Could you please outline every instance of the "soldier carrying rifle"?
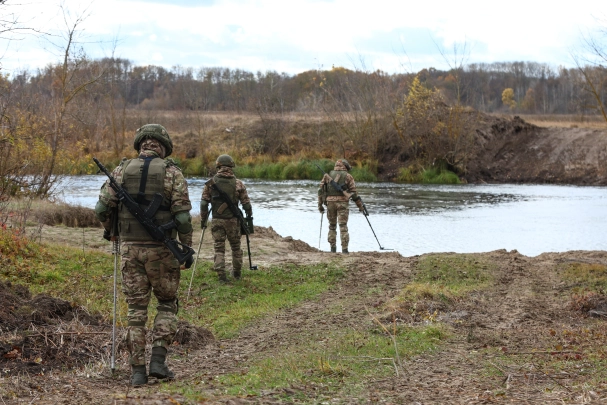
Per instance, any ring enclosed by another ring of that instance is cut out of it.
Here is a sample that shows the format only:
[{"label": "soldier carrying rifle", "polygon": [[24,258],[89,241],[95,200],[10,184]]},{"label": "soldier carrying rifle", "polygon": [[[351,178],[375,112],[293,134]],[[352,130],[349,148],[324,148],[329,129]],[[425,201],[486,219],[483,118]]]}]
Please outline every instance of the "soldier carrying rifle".
[{"label": "soldier carrying rifle", "polygon": [[[241,278],[241,272],[243,261],[243,252],[241,248],[241,234],[246,234],[248,243],[248,232],[253,232],[242,222],[243,218],[238,206],[239,202],[247,215],[247,220],[252,228],[252,208],[246,188],[243,182],[235,177],[233,170],[235,163],[231,156],[223,154],[216,159],[217,174],[206,182],[202,194],[200,206],[201,218],[201,227],[206,229],[209,213],[209,203],[212,213],[211,231],[214,241],[214,269],[222,283],[228,282],[225,263],[225,244],[226,238],[230,244],[232,255],[232,277],[237,280]],[[251,265],[252,270],[257,268]]]},{"label": "soldier carrying rifle", "polygon": [[349,216],[349,199],[353,200],[361,212],[364,212],[364,206],[359,196],[357,195],[355,182],[352,176],[348,173],[352,167],[346,159],[340,159],[336,161],[334,168],[329,174],[325,173],[321,181],[318,191],[318,209],[322,215],[325,211],[324,205],[327,205],[327,217],[329,224],[328,241],[330,245],[332,254],[336,252],[337,233],[336,228],[339,223],[342,253],[348,253],[349,236],[347,224]]},{"label": "soldier carrying rifle", "polygon": [[[137,129],[134,141],[134,149],[139,153],[137,158],[125,160],[110,173],[96,160],[99,167],[110,178],[102,186],[95,210],[96,215],[108,233],[112,228],[112,216],[117,215],[117,226],[121,252],[122,288],[128,304],[128,326],[125,339],[130,356],[132,386],[141,386],[148,382],[145,359],[147,311],[152,291],[158,300],[157,312],[152,332],[152,351],[149,366],[149,375],[162,379],[171,379],[175,376],[165,363],[168,348],[176,335],[178,304],[177,294],[180,278],[180,262],[187,268],[191,265],[193,251],[190,247],[192,243],[191,203],[187,183],[181,171],[171,159],[165,159],[173,151],[173,144],[165,127],[155,124],[148,124]],[[177,235],[181,243],[175,241]]]}]

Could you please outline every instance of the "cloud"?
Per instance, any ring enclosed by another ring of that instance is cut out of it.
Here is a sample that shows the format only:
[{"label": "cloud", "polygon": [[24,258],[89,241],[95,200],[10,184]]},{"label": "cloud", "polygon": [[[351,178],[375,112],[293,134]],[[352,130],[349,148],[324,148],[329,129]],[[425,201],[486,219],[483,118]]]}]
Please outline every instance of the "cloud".
[{"label": "cloud", "polygon": [[[132,60],[136,64],[162,64],[169,68],[175,65],[199,67],[204,66],[220,66],[250,70],[274,70],[295,73],[324,66],[340,65],[351,68],[362,61],[370,68],[396,72],[427,67],[448,68],[438,49],[449,52],[455,44],[466,43],[470,52],[468,62],[492,62],[514,60],[530,60],[558,65],[569,63],[568,49],[577,45],[582,29],[598,25],[590,10],[600,10],[602,2],[590,0],[578,0],[575,7],[557,7],[553,2],[510,0],[507,5],[470,0],[462,2],[439,0],[432,2],[405,2],[401,0],[292,0],[109,0],[84,3],[79,0],[64,0],[72,18],[88,7],[90,14],[82,23],[87,53],[92,57],[115,55]],[[12,43],[2,60],[3,67],[24,65],[37,66],[54,61],[54,55],[41,56],[39,41],[33,37],[18,43]],[[35,21],[49,33],[59,34],[65,31],[60,10],[53,1],[33,1],[22,9],[22,17]]]}]

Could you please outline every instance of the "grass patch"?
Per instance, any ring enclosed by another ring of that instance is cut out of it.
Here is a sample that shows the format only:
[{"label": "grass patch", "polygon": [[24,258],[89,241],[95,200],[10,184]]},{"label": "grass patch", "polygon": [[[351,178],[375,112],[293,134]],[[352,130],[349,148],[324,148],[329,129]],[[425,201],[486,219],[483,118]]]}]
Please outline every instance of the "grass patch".
[{"label": "grass patch", "polygon": [[395,318],[401,319],[407,322],[435,322],[440,312],[445,312],[454,306],[456,302],[470,292],[488,286],[493,280],[490,270],[494,265],[486,262],[472,255],[458,254],[434,254],[422,256],[419,260],[413,280],[409,283],[383,306]]},{"label": "grass patch", "polygon": [[576,285],[573,289],[574,292],[587,291],[591,291],[605,294],[607,291],[607,266],[596,263],[570,263],[565,266],[562,277],[563,279]]},{"label": "grass patch", "polygon": [[[256,271],[246,270],[242,280],[225,285],[219,283],[210,262],[199,262],[193,282],[191,298],[186,300],[191,270],[182,271],[179,295],[183,310],[178,316],[197,325],[206,325],[220,338],[233,337],[245,326],[256,319],[295,305],[305,300],[312,299],[332,286],[344,274],[341,269],[332,264],[321,264],[310,266],[295,266],[273,267]],[[92,313],[98,312],[110,317],[112,305],[114,257],[104,252],[71,247],[57,244],[41,245],[8,231],[0,231],[0,250],[1,256],[0,279],[27,286],[34,295],[42,293],[61,298],[85,307]],[[120,292],[119,303],[119,325],[126,321],[126,304]],[[149,323],[153,322],[156,304],[153,296],[149,309]]]},{"label": "grass patch", "polygon": [[[493,278],[490,271],[495,265],[486,261],[481,259],[477,256],[466,254],[433,254],[422,256],[417,265],[417,271],[413,280],[419,283],[433,285],[425,290],[428,292],[434,291],[459,297],[473,290],[483,288],[487,286],[492,282]],[[421,289],[420,294],[425,293]]]},{"label": "grass patch", "polygon": [[405,168],[400,168],[396,180],[399,182],[407,183],[434,184],[460,184],[461,182],[458,176],[453,172],[443,168],[437,167],[425,168],[417,169],[413,167],[407,167]]},{"label": "grass patch", "polygon": [[[343,270],[332,264],[321,264],[306,266],[287,265],[283,267],[272,267],[255,271],[246,270],[241,280],[225,284],[219,282],[210,262],[204,262],[198,266],[195,275],[190,300],[186,301],[187,291],[187,284],[182,281],[182,306],[185,310],[182,316],[193,323],[208,326],[218,338],[230,338],[236,336],[241,329],[254,320],[293,306],[303,301],[312,299],[328,289],[343,275]],[[183,278],[191,279],[191,270],[181,272]]]},{"label": "grass patch", "polygon": [[[295,161],[285,160],[281,160],[277,162],[254,162],[239,166],[238,164],[235,169],[235,175],[240,178],[258,178],[276,180],[294,180],[303,179],[320,180],[323,175],[316,165],[320,166],[327,173],[333,169],[334,165],[334,161],[326,159],[316,160],[301,159]],[[353,167],[351,171],[352,176],[358,181],[367,182],[377,181],[375,165],[364,163],[362,165]]]},{"label": "grass patch", "polygon": [[[397,356],[402,359],[436,349],[443,340],[447,338],[447,333],[441,326],[431,325],[417,328],[399,327],[395,330],[395,338],[398,355],[396,356],[394,343],[391,338],[385,335],[381,329],[372,327],[365,330],[335,330],[323,332],[322,337],[307,338],[285,349],[271,355],[263,354],[250,362],[246,373],[237,373],[220,376],[218,380],[224,385],[228,395],[258,395],[262,390],[303,385],[314,385],[325,388],[325,395],[341,391],[353,395],[364,390],[365,382],[369,379],[383,378],[395,375],[395,363]],[[405,371],[399,368],[401,374]]]},{"label": "grass patch", "polygon": [[[113,304],[112,299],[112,292],[113,256],[107,253],[80,249],[57,244],[47,245],[41,245],[19,236],[9,231],[0,231],[0,249],[2,264],[0,268],[0,279],[28,287],[33,295],[43,293],[57,297],[61,297],[73,303],[84,306],[92,313],[98,312],[109,316]],[[123,310],[126,315],[126,303]]]}]

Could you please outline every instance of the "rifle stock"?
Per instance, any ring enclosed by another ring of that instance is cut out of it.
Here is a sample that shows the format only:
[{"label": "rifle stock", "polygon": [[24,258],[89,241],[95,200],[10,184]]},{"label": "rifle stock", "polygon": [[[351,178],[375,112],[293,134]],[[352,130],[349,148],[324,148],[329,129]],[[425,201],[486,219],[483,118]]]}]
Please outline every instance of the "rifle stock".
[{"label": "rifle stock", "polygon": [[331,178],[331,176],[322,169],[319,165],[315,163],[316,167],[318,167],[329,180],[329,183],[335,190],[339,192],[343,195],[349,200],[351,197],[351,193],[348,192],[341,187],[335,180]]},{"label": "rifle stock", "polygon": [[184,264],[187,269],[192,265],[194,250],[190,247],[178,242],[174,239],[169,238],[165,232],[175,227],[174,220],[168,223],[160,226],[156,225],[153,221],[140,206],[116,181],[104,165],[94,157],[92,158],[102,172],[108,177],[110,186],[115,192],[118,199],[137,220],[144,228],[151,237],[155,240],[163,243],[176,258],[180,264]]}]

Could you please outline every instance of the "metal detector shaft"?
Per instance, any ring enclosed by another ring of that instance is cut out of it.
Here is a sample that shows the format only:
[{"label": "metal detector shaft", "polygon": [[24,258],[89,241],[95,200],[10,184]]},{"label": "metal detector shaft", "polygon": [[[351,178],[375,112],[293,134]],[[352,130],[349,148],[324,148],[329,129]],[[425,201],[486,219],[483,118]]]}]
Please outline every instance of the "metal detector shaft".
[{"label": "metal detector shaft", "polygon": [[247,233],[244,235],[246,236],[247,246],[249,261],[249,269],[252,270],[258,270],[258,266],[257,265],[253,266],[252,264],[251,257],[250,245],[249,238],[249,234]]},{"label": "metal detector shaft", "polygon": [[114,262],[113,285],[113,304],[112,337],[111,362],[111,372],[114,373],[115,369],[115,348],[116,324],[117,302],[117,273],[118,263],[120,251],[119,241],[117,237],[114,237],[113,244]]},{"label": "metal detector shaft", "polygon": [[198,248],[194,262],[193,268],[189,285],[188,290],[188,292],[186,300],[189,300],[190,293],[193,279],[196,268],[197,262],[201,248],[206,227],[204,227],[203,229],[202,227],[202,232]]},{"label": "metal detector shaft", "polygon": [[321,246],[322,227],[322,226],[324,214],[321,211],[321,220],[320,224],[319,239],[319,250]]},{"label": "metal detector shaft", "polygon": [[[394,249],[389,249],[382,247],[380,243],[368,218],[368,215],[364,215],[372,231],[375,238],[378,243],[380,250],[392,250]],[[366,212],[366,207],[365,210]]]}]

